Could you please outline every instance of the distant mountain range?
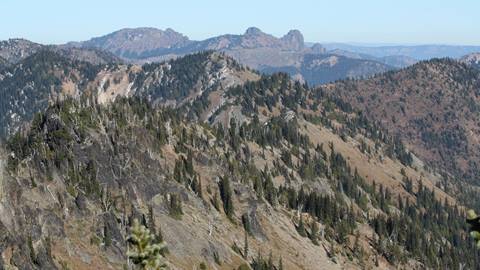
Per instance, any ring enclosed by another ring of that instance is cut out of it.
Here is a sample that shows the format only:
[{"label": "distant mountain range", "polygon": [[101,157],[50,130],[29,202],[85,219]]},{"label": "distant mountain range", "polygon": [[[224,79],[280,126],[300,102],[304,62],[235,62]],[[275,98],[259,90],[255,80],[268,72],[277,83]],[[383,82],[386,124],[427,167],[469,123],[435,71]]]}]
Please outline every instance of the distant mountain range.
[{"label": "distant mountain range", "polygon": [[[413,60],[400,57],[395,60],[358,55],[349,55],[345,52],[335,52],[327,54],[325,49],[322,45],[317,43],[306,46],[301,32],[297,30],[291,30],[282,37],[278,38],[266,33],[255,27],[250,27],[241,35],[226,34],[200,41],[194,41],[185,36],[171,29],[163,30],[152,28],[123,29],[101,37],[93,38],[87,41],[67,43],[66,47],[83,48],[97,48],[108,51],[122,58],[126,61],[136,63],[156,62],[178,57],[191,53],[208,50],[222,51],[239,61],[240,63],[264,72],[280,71],[287,72],[301,81],[306,81],[311,84],[316,84],[349,77],[364,77],[411,64]],[[327,66],[322,61],[329,58]],[[335,61],[329,61],[335,58]]]},{"label": "distant mountain range", "polygon": [[393,69],[392,67],[379,62],[372,60],[357,58],[352,58],[347,56],[336,54],[308,54],[303,56],[303,60],[300,66],[264,67],[260,69],[265,73],[283,72],[289,73],[297,79],[303,80],[312,85],[317,85],[347,78],[360,78],[388,71]]},{"label": "distant mountain range", "polygon": [[370,55],[375,57],[398,56],[404,56],[419,60],[427,60],[433,58],[444,58],[442,57],[459,58],[470,53],[480,52],[480,46],[445,45],[428,45],[406,46],[360,46],[342,43],[328,43],[323,45],[325,49],[330,51],[341,50],[362,54]]},{"label": "distant mountain range", "polygon": [[4,41],[0,41],[0,69],[2,66],[8,66],[16,64],[34,54],[42,50],[46,50],[55,52],[64,57],[74,60],[88,62],[92,64],[103,64],[113,62],[122,62],[123,60],[111,53],[107,51],[95,48],[79,48],[67,46],[45,45],[40,44],[23,39],[11,39]]},{"label": "distant mountain range", "polygon": [[370,60],[386,64],[387,65],[392,66],[397,68],[401,68],[409,66],[414,64],[419,61],[414,58],[408,56],[400,55],[391,55],[379,57],[372,56],[367,54],[354,52],[340,49],[333,49],[335,50],[330,50],[325,53],[332,54],[341,55],[350,58],[365,60]]},{"label": "distant mountain range", "polygon": [[235,50],[268,48],[280,51],[319,53],[326,51],[318,44],[308,47],[304,45],[303,35],[297,30],[291,30],[286,35],[281,38],[277,38],[271,35],[264,33],[258,28],[252,27],[247,29],[243,35],[234,35],[228,34],[210,38],[202,41],[194,41],[183,35],[169,28],[165,30],[153,28],[145,28],[123,29],[101,37],[97,37],[83,42],[73,42],[66,44],[72,47],[94,47],[109,51],[121,57],[134,61],[154,61],[160,58],[171,58],[172,56],[207,50]]},{"label": "distant mountain range", "polygon": [[[124,62],[138,64],[160,62],[193,53],[210,50],[223,52],[232,57],[242,64],[265,73],[280,72],[288,73],[297,80],[313,85],[317,85],[347,78],[364,78],[388,71],[406,67],[414,64],[420,60],[441,57],[459,58],[467,54],[480,51],[480,47],[470,46],[454,46],[436,45],[414,46],[388,46],[370,47],[336,43],[323,44],[315,43],[305,43],[302,33],[297,30],[291,30],[280,38],[263,32],[255,27],[250,27],[242,34],[226,34],[198,41],[192,40],[170,28],[164,30],[143,27],[122,29],[103,36],[80,42],[70,42],[64,45],[42,45],[22,39],[14,39],[0,42],[0,69],[18,62],[40,50],[50,50],[73,60],[80,60],[95,64],[100,64],[112,62]],[[463,60],[467,63],[477,67],[479,62],[472,62],[471,58]]]}]

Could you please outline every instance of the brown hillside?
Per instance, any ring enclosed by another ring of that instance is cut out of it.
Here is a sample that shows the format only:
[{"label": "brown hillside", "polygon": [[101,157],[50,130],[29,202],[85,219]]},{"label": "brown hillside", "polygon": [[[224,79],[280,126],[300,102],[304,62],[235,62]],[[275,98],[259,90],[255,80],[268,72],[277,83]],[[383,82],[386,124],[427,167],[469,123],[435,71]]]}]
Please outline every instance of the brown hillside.
[{"label": "brown hillside", "polygon": [[446,59],[438,59],[419,63],[411,67],[395,72],[389,72],[367,80],[356,81],[350,80],[324,86],[322,88],[337,96],[350,102],[354,107],[363,111],[374,120],[379,122],[392,133],[398,135],[416,155],[439,169],[452,172],[457,176],[473,179],[477,176],[480,159],[479,149],[480,143],[478,134],[480,130],[479,114],[480,102],[480,74],[476,71],[457,61]]}]

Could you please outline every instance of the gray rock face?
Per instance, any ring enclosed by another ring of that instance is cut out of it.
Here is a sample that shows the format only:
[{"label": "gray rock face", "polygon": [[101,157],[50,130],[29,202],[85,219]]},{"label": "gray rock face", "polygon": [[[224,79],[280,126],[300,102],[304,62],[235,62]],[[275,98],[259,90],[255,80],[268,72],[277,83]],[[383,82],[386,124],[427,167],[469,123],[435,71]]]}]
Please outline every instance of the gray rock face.
[{"label": "gray rock face", "polygon": [[263,32],[259,29],[255,27],[248,28],[243,36],[241,36],[241,42],[237,45],[237,49],[243,48],[248,49],[252,49],[266,47],[280,48],[282,46],[282,42],[274,36],[267,34]]},{"label": "gray rock face", "polygon": [[267,240],[266,234],[265,233],[261,225],[257,212],[257,207],[258,207],[257,203],[253,203],[249,210],[246,214],[250,223],[251,232],[254,236],[257,239],[263,241]]},{"label": "gray rock face", "polygon": [[480,68],[480,53],[474,53],[466,55],[460,59],[461,62],[473,67],[478,68]]},{"label": "gray rock face", "polygon": [[250,27],[246,30],[245,35],[249,36],[247,35],[254,36],[264,34],[259,28],[255,27]]},{"label": "gray rock face", "polygon": [[278,38],[266,33],[255,27],[249,27],[243,35],[232,35],[228,34],[210,38],[202,41],[191,41],[185,36],[171,29],[162,30],[153,28],[122,29],[113,33],[82,42],[72,42],[66,45],[72,47],[93,47],[103,49],[111,52],[121,57],[133,60],[141,58],[151,58],[158,57],[169,54],[178,55],[206,50],[256,49],[263,48],[274,48],[280,50],[285,50],[300,51],[305,48],[303,35],[297,30],[290,30],[283,38]]},{"label": "gray rock face", "polygon": [[111,244],[118,247],[119,246],[123,246],[125,240],[120,231],[116,217],[111,213],[105,213],[103,216],[104,231],[104,235],[108,235],[108,236],[112,242]]},{"label": "gray rock face", "polygon": [[291,30],[286,34],[279,38],[264,32],[256,27],[250,27],[241,35],[227,34],[198,41],[193,41],[171,29],[163,30],[152,28],[123,29],[113,33],[84,42],[67,44],[67,46],[92,47],[103,49],[115,54],[131,62],[140,63],[160,61],[185,55],[191,53],[209,50],[222,51],[234,58],[242,64],[267,73],[280,71],[288,73],[301,81],[305,81],[312,85],[350,77],[361,77],[392,69],[405,62],[397,57],[393,59],[389,58],[384,60],[373,57],[342,55],[344,60],[340,62],[341,66],[335,64],[329,65],[324,65],[320,68],[306,68],[305,66],[311,64],[309,55],[326,55],[326,49],[320,44],[315,44],[310,47],[306,47],[302,33],[298,30]]},{"label": "gray rock face", "polygon": [[301,51],[304,47],[304,38],[300,31],[298,30],[290,30],[286,35],[281,38],[284,44],[284,48],[296,51]]},{"label": "gray rock face", "polygon": [[315,43],[311,48],[312,53],[317,53],[321,54],[326,53],[326,49],[320,44],[319,43]]},{"label": "gray rock face", "polygon": [[137,28],[133,29],[127,28],[128,29],[123,29],[104,36],[93,38],[87,41],[78,43],[70,43],[69,45],[73,47],[90,47],[99,48],[116,54],[121,57],[128,58],[145,57],[152,53],[166,49],[178,48],[186,45],[190,42],[187,37],[169,28],[165,30],[163,30],[152,28]]},{"label": "gray rock face", "polygon": [[51,257],[46,249],[43,245],[39,245],[35,253],[36,253],[36,258],[35,263],[38,265],[39,269],[57,269],[57,268]]},{"label": "gray rock face", "polygon": [[4,249],[8,246],[8,242],[9,242],[11,238],[10,234],[9,234],[7,229],[1,221],[0,224],[0,232],[2,232],[0,235],[0,253],[2,253]]},{"label": "gray rock face", "polygon": [[27,57],[36,52],[44,46],[24,39],[10,39],[5,41],[0,41],[0,57],[12,64],[17,62]]}]

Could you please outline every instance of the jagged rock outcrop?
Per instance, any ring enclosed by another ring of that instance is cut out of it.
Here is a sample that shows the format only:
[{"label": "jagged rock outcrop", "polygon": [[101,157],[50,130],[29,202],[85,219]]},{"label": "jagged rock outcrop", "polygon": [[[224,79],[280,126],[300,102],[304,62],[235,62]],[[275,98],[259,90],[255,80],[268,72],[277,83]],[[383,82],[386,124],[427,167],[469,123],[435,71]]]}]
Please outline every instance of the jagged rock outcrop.
[{"label": "jagged rock outcrop", "polygon": [[[241,63],[255,69],[265,72],[279,71],[286,72],[302,81],[306,81],[311,84],[317,84],[350,77],[360,78],[387,70],[395,69],[394,67],[385,63],[399,64],[400,58],[383,60],[372,57],[356,57],[352,59],[344,54],[341,66],[334,66],[326,68],[308,68],[310,55],[322,55],[327,52],[321,44],[315,44],[311,47],[306,46],[302,33],[298,30],[291,30],[282,37],[278,38],[262,31],[256,27],[250,27],[241,35],[228,34],[197,41],[192,41],[180,34],[168,29],[164,31],[150,28],[123,29],[113,33],[84,42],[67,44],[67,46],[84,47],[94,47],[107,50],[131,62],[140,63],[158,62],[187,54],[209,50],[221,51],[234,58]],[[330,74],[325,76],[324,71]]]},{"label": "jagged rock outcrop", "polygon": [[[300,51],[304,49],[305,47],[304,42],[304,38],[302,34],[299,30],[290,30],[286,35],[281,38],[281,40],[283,43],[283,47],[294,51]],[[315,51],[318,51],[318,48],[315,48]]]},{"label": "jagged rock outcrop", "polygon": [[190,44],[189,38],[169,28],[162,30],[154,28],[137,28],[133,29],[129,28],[123,29],[101,37],[93,38],[90,40],[84,42],[78,43],[73,42],[67,45],[76,47],[99,48],[113,53],[124,58],[143,58],[153,54],[158,53],[165,49],[173,49]]},{"label": "jagged rock outcrop", "polygon": [[476,68],[480,68],[480,53],[474,53],[466,55],[460,59],[460,61],[468,65]]}]

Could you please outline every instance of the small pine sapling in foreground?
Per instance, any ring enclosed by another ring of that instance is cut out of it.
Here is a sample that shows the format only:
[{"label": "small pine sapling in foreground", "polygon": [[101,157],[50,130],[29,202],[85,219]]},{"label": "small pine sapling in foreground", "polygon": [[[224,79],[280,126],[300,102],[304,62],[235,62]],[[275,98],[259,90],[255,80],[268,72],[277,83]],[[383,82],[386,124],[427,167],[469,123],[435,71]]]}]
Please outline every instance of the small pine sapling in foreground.
[{"label": "small pine sapling in foreground", "polygon": [[305,226],[302,215],[300,215],[300,219],[299,223],[297,227],[297,231],[300,235],[300,236],[304,237],[308,236],[307,235],[306,231]]},{"label": "small pine sapling in foreground", "polygon": [[128,239],[129,249],[127,253],[128,258],[132,261],[136,268],[136,269],[149,270],[159,270],[166,269],[166,261],[162,254],[162,250],[166,248],[166,244],[163,242],[155,242],[155,235],[150,232],[147,228],[139,223],[138,220],[134,220],[133,226],[131,228],[131,233]]},{"label": "small pine sapling in foreground", "polygon": [[249,249],[248,242],[248,235],[247,231],[244,231],[245,236],[244,241],[244,249],[243,256],[246,261],[248,258],[248,253]]},{"label": "small pine sapling in foreground", "polygon": [[227,176],[225,176],[220,179],[219,186],[220,194],[223,204],[224,211],[227,216],[230,220],[233,220],[234,210],[233,201],[232,196],[233,198],[232,191],[230,186],[230,182]]},{"label": "small pine sapling in foreground", "polygon": [[480,248],[480,216],[477,215],[474,210],[468,210],[467,213],[467,217],[466,221],[470,226],[470,234],[471,236],[475,241],[477,248]]}]

